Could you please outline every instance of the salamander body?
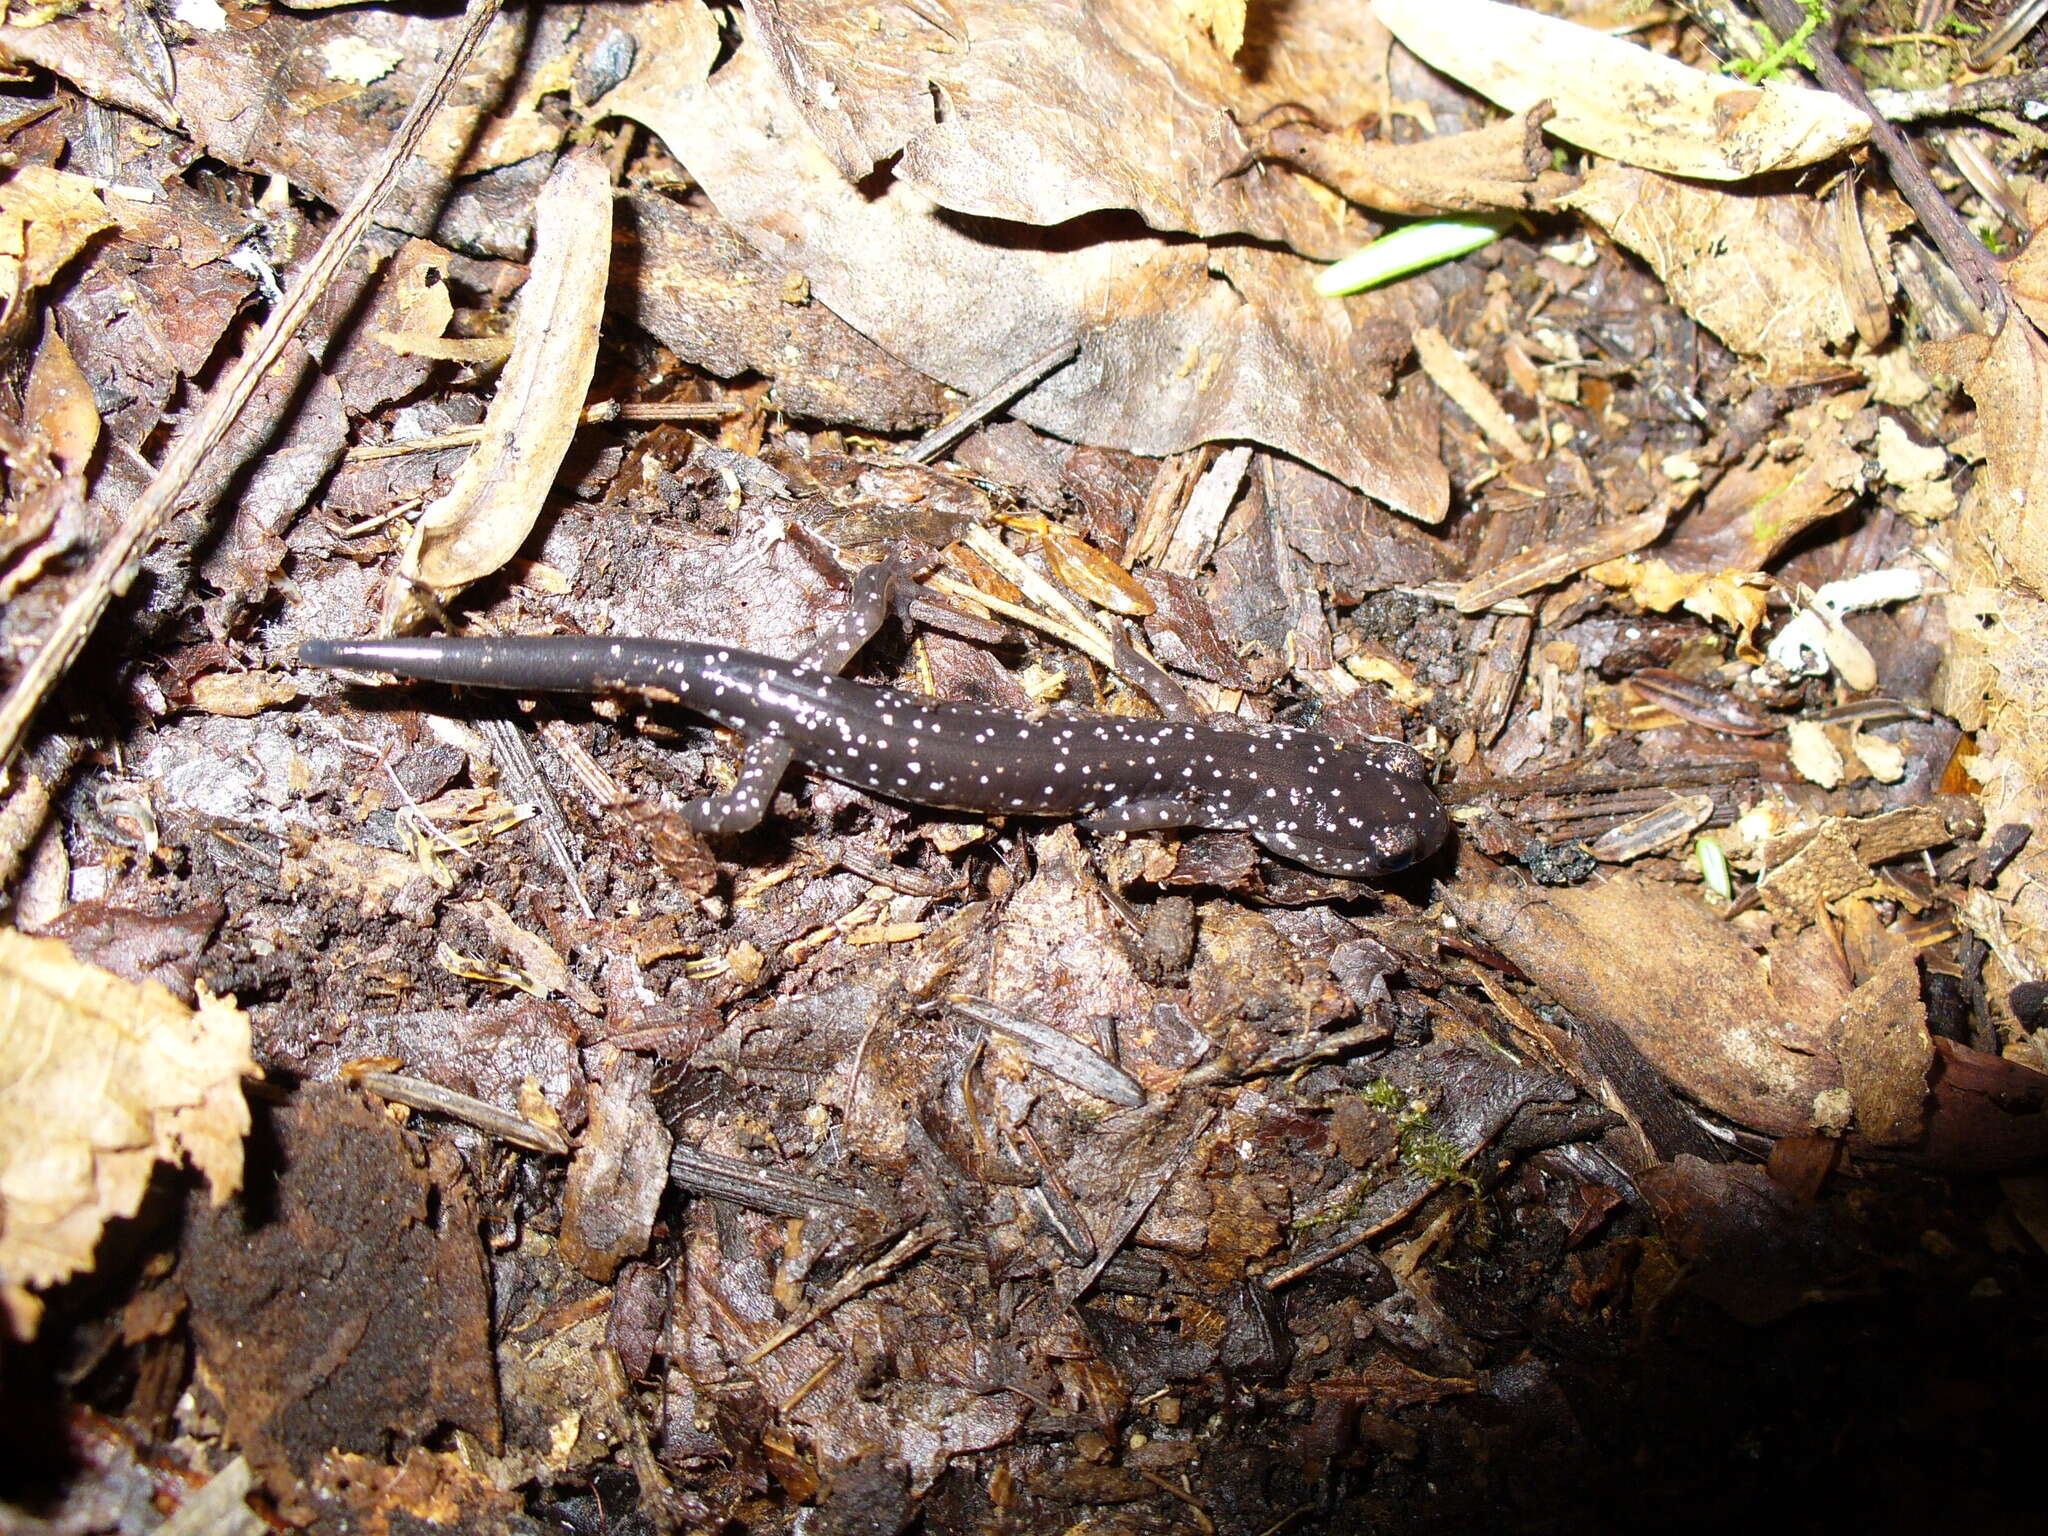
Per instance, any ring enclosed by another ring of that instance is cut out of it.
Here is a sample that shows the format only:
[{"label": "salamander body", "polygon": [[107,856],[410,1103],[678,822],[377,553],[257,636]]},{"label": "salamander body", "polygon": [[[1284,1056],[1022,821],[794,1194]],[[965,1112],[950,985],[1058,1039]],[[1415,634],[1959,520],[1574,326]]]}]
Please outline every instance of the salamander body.
[{"label": "salamander body", "polygon": [[1208,726],[1051,712],[1035,716],[983,705],[937,701],[843,678],[818,666],[689,642],[566,636],[308,641],[299,649],[301,662],[321,668],[365,668],[444,683],[528,691],[636,692],[669,699],[748,737],[752,744],[736,790],[686,808],[692,825],[709,832],[739,832],[759,822],[791,757],[832,778],[892,799],[966,812],[1081,817],[1092,829],[1129,831],[1187,826],[1242,830],[1282,857],[1335,876],[1377,876],[1428,858],[1444,841],[1448,823],[1418,754],[1394,742],[1345,747],[1320,734],[1281,727],[1254,734]]}]

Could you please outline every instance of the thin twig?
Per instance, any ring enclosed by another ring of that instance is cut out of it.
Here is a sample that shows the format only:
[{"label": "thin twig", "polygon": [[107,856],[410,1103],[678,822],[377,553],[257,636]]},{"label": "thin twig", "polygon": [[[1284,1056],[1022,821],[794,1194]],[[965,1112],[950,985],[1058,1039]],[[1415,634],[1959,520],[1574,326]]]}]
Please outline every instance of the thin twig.
[{"label": "thin twig", "polygon": [[[1966,222],[1941,191],[1903,134],[1880,114],[1859,74],[1841,58],[1834,45],[1836,27],[1832,20],[1805,42],[1822,85],[1864,111],[1871,120],[1871,141],[1883,155],[1895,186],[1919,218],[1919,222],[1982,311],[1988,329],[1996,330],[2008,307],[1996,260],[1970,230]],[[1768,22],[1783,35],[1790,36],[1804,18],[1798,0],[1759,0],[1758,7]]]},{"label": "thin twig", "polygon": [[751,1367],[847,1301],[885,1278],[938,1240],[946,1230],[940,1222],[926,1221],[907,1232],[885,1253],[875,1260],[852,1270],[824,1297],[789,1320],[744,1357],[743,1365]]},{"label": "thin twig", "polygon": [[378,1071],[351,1073],[351,1080],[379,1097],[424,1112],[442,1114],[465,1122],[486,1134],[535,1151],[566,1157],[572,1149],[559,1131],[519,1114],[508,1112],[475,1097],[417,1077]]},{"label": "thin twig", "polygon": [[470,62],[487,28],[499,12],[501,0],[472,0],[463,31],[351,203],[258,332],[254,342],[210,395],[197,421],[172,446],[163,463],[130,508],[121,525],[92,561],[40,647],[0,702],[0,766],[11,761],[45,700],[74,662],[115,596],[123,589],[132,564],[156,539],[209,454],[219,445],[325,293],[394,185],[456,77]]},{"label": "thin twig", "polygon": [[929,463],[958,442],[968,431],[1069,362],[1078,352],[1080,344],[1078,338],[1068,338],[1049,350],[1025,363],[971,402],[951,419],[905,450],[903,456],[908,462]]}]

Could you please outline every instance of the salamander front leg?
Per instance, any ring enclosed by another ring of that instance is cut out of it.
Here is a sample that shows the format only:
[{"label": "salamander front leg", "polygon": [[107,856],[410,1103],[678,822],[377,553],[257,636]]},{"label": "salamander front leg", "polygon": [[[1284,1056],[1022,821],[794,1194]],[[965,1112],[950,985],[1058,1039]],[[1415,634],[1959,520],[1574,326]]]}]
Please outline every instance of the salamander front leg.
[{"label": "salamander front leg", "polygon": [[1185,800],[1170,795],[1119,802],[1088,813],[1082,819],[1083,825],[1093,832],[1130,832],[1178,828],[1194,824],[1198,810]]},{"label": "salamander front leg", "polygon": [[1253,829],[1252,836],[1267,851],[1321,873],[1346,878],[1370,878],[1394,873],[1416,864],[1433,850],[1436,844],[1415,826],[1407,823],[1388,823],[1374,828],[1355,845],[1335,845],[1267,829]]},{"label": "salamander front leg", "polygon": [[749,740],[734,787],[724,794],[700,798],[680,808],[676,815],[696,832],[709,835],[734,835],[750,831],[761,822],[793,757],[792,746],[781,737],[763,735]]}]

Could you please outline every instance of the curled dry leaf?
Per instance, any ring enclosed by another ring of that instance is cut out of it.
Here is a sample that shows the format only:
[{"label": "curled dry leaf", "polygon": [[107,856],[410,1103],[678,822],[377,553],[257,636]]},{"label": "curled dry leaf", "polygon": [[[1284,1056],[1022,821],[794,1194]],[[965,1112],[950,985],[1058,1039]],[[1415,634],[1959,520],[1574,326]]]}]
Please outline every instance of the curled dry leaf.
[{"label": "curled dry leaf", "polygon": [[[513,348],[483,425],[483,436],[448,493],[426,508],[403,565],[403,575],[445,596],[504,567],[531,531],[580,422],[594,368],[611,243],[611,192],[605,163],[592,151],[566,156],[537,200],[534,260],[521,299]],[[419,612],[409,586],[400,584],[387,596],[386,619],[391,628],[406,628]]]},{"label": "curled dry leaf", "polygon": [[11,333],[22,320],[22,297],[46,284],[94,235],[114,223],[89,179],[41,166],[29,165],[17,167],[0,189],[0,334]]},{"label": "curled dry leaf", "polygon": [[1681,890],[1624,872],[1600,886],[1537,893],[1503,880],[1460,880],[1449,898],[1454,914],[1578,1017],[1602,1021],[1618,1031],[1680,1092],[1718,1114],[1772,1136],[1801,1136],[1813,1130],[1816,1108],[1847,1093],[1855,1111],[1847,1140],[1852,1151],[1956,1171],[1992,1171],[2038,1164],[2048,1156],[2048,1076],[1948,1041],[1929,1042],[1904,965],[1881,969],[1856,990],[1840,970],[1835,938],[1817,928],[1761,957],[1730,927]]},{"label": "curled dry leaf", "polygon": [[[1630,166],[1602,165],[1560,203],[1583,212],[1647,262],[1686,312],[1744,355],[1758,359],[1763,377],[1777,384],[1795,384],[1830,375],[1843,366],[1838,353],[1857,336],[1857,313],[1845,284],[1837,216],[1804,192],[1756,193],[1677,180]],[[1882,230],[1870,232],[1880,249],[1868,259],[1881,259]]]},{"label": "curled dry leaf", "polygon": [[1150,0],[949,0],[950,19],[927,7],[851,5],[841,0],[755,0],[746,7],[751,30],[806,128],[848,181],[864,181],[880,163],[941,206],[964,214],[1048,227],[1096,213],[1132,209],[1153,229],[1207,236],[1243,235],[1321,257],[1341,256],[1373,233],[1365,219],[1280,165],[1257,163],[1256,124],[1286,105],[1336,124],[1354,118],[1384,75],[1386,33],[1355,0],[1300,0],[1263,10],[1256,67],[1242,67],[1188,24],[1185,6]]},{"label": "curled dry leaf", "polygon": [[250,1123],[240,1079],[254,1073],[248,1018],[229,1000],[202,994],[198,1009],[187,1008],[157,983],[134,984],[80,961],[58,940],[30,938],[0,929],[0,1211],[0,1300],[18,1337],[33,1333],[41,1308],[32,1291],[89,1268],[105,1223],[136,1213],[156,1161],[188,1161],[205,1176],[216,1204],[241,1187],[243,1141]]},{"label": "curled dry leaf", "polygon": [[1645,611],[1668,612],[1679,606],[1706,619],[1726,622],[1737,632],[1737,655],[1750,661],[1762,659],[1754,644],[1754,632],[1768,614],[1770,579],[1758,570],[1734,570],[1695,574],[1676,571],[1662,558],[1654,558],[1614,560],[1591,568],[1586,574],[1605,585],[1627,592]]},{"label": "curled dry leaf", "polygon": [[1557,113],[1545,127],[1554,136],[1609,159],[1672,175],[1712,181],[1738,180],[1823,161],[1866,140],[1869,126],[1866,117],[1834,94],[1775,81],[1753,84],[1700,71],[1621,39],[1493,0],[1374,0],[1377,14],[1411,52],[1514,113],[1551,101]]},{"label": "curled dry leaf", "polygon": [[847,183],[773,82],[759,44],[749,38],[708,78],[708,50],[644,48],[637,71],[605,99],[605,108],[645,124],[687,167],[726,218],[773,261],[807,276],[814,296],[892,355],[971,395],[992,387],[1024,361],[1078,337],[1080,355],[1008,407],[1018,419],[1071,441],[1161,456],[1220,438],[1257,441],[1296,457],[1424,522],[1439,522],[1449,509],[1448,475],[1436,451],[1436,404],[1430,393],[1394,382],[1414,328],[1429,321],[1434,295],[1414,283],[1336,305],[1309,293],[1310,265],[1285,252],[1251,245],[1209,247],[1142,234],[1077,243],[1013,225],[960,220],[903,179]]},{"label": "curled dry leaf", "polygon": [[1355,133],[1282,117],[1260,133],[1259,147],[1265,157],[1296,167],[1350,201],[1377,211],[1412,216],[1484,211],[1545,209],[1578,184],[1575,177],[1553,168],[1540,128],[1549,115],[1548,106],[1479,128],[1405,143],[1360,139]]}]

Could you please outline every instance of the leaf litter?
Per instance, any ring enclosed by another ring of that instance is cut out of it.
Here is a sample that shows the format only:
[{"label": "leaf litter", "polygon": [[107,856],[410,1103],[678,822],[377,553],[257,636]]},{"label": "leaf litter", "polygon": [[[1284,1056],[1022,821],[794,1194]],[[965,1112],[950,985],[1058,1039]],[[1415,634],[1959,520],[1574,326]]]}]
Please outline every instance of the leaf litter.
[{"label": "leaf litter", "polygon": [[[757,3],[586,6],[490,19],[392,8],[89,7],[0,29],[22,101],[0,198],[4,631],[20,669],[3,718],[34,720],[1,807],[16,987],[0,1265],[15,1337],[35,1332],[73,1470],[33,1493],[45,1511],[148,1477],[192,1518],[353,1526],[936,1530],[1394,1525],[1697,1509],[1752,1516],[1794,1479],[1879,1508],[1894,1425],[1871,1407],[1969,1382],[2003,1408],[1927,1431],[2010,1498],[2012,1344],[2039,1309],[2048,1115],[2038,837],[2039,260],[1964,261],[1961,220],[2039,222],[2023,75],[1971,83],[2010,197],[1965,153],[1940,198],[1838,84],[1846,51],[1890,100],[1946,82],[1954,49],[1842,27],[1509,6]],[[298,640],[391,628],[676,636],[795,656],[832,624],[852,565],[896,555],[930,567],[910,628],[868,648],[860,676],[1026,710],[1195,711],[1410,741],[1429,755],[1460,832],[1439,863],[1378,888],[1311,875],[1226,832],[1120,838],[915,809],[797,777],[757,832],[703,843],[674,808],[733,782],[733,744],[648,704],[361,689],[294,666]],[[1503,216],[1482,250],[1361,297],[1318,298],[1325,263],[1417,218]],[[228,377],[360,187],[381,199],[266,380]],[[456,78],[415,159],[366,177],[437,69]],[[1736,1411],[1762,1451],[1718,1455]]]}]

